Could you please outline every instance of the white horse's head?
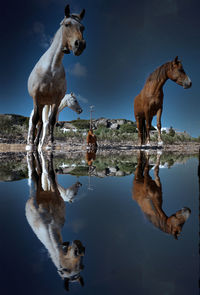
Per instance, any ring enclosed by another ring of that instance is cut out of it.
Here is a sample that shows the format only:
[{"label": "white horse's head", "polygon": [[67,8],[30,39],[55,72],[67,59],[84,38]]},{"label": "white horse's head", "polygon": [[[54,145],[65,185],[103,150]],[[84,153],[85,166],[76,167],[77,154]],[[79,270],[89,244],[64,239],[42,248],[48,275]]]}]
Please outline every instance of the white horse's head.
[{"label": "white horse's head", "polygon": [[74,93],[71,92],[70,95],[69,94],[66,98],[67,102],[67,106],[72,110],[76,112],[78,114],[82,113],[83,110],[82,109],[79,104],[79,102],[78,102],[76,97]]},{"label": "white horse's head", "polygon": [[68,291],[69,289],[69,282],[79,282],[82,286],[83,284],[83,280],[80,274],[83,268],[82,259],[85,254],[85,249],[81,242],[79,240],[75,240],[70,244],[69,242],[65,242],[62,244],[62,248],[60,251],[60,269],[58,269],[58,272],[62,279],[64,279],[65,283],[65,287]]},{"label": "white horse's head", "polygon": [[81,24],[81,20],[82,20],[85,14],[84,8],[80,14],[71,14],[70,16],[70,9],[68,4],[65,9],[65,17],[61,23],[62,28],[63,46],[63,52],[69,54],[71,50],[74,54],[74,55],[78,56],[82,53],[86,46],[86,42],[83,37],[84,26]]}]

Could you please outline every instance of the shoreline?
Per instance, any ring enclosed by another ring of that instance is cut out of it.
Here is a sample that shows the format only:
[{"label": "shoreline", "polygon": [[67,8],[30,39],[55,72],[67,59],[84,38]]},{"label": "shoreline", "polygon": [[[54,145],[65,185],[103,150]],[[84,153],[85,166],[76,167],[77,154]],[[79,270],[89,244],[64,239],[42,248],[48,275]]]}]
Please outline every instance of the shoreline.
[{"label": "shoreline", "polygon": [[[98,145],[97,154],[101,154],[108,153],[106,154],[128,153],[132,153],[136,152],[140,150],[145,150],[154,153],[158,151],[163,152],[183,153],[186,154],[194,154],[199,153],[200,143],[189,142],[185,143],[179,143],[171,145],[164,144],[163,146],[158,146],[154,144],[150,146],[139,146],[134,143],[129,141],[125,142],[111,142],[105,141],[103,142],[99,142]],[[64,143],[57,140],[52,150],[54,153],[87,153],[86,143],[78,141],[73,141],[69,141]],[[0,153],[15,153],[26,152],[26,144],[10,143],[0,143]]]}]

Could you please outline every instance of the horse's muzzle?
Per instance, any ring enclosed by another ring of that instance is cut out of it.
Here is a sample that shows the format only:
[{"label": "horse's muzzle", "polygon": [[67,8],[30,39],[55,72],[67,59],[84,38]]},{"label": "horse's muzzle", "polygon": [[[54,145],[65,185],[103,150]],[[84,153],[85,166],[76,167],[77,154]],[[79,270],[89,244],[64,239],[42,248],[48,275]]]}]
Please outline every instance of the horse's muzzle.
[{"label": "horse's muzzle", "polygon": [[184,89],[187,89],[191,87],[192,86],[192,82],[190,81],[189,83],[185,83],[183,86]]},{"label": "horse's muzzle", "polygon": [[74,46],[74,51],[73,49],[74,55],[78,56],[83,52],[86,47],[86,41],[84,40],[76,40]]},{"label": "horse's muzzle", "polygon": [[191,87],[192,86],[192,82],[188,76],[186,80],[185,78],[185,81],[183,83],[183,88],[186,89]]},{"label": "horse's muzzle", "polygon": [[82,109],[78,109],[77,112],[79,114],[81,114],[83,110]]}]

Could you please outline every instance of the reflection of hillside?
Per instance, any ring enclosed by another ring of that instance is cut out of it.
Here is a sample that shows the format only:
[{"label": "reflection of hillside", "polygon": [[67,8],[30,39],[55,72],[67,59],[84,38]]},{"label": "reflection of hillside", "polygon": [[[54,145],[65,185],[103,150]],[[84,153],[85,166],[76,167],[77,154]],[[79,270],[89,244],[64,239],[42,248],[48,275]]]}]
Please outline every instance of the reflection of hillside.
[{"label": "reflection of hillside", "polygon": [[2,153],[0,159],[1,157],[0,174],[0,181],[13,181],[20,180],[26,178],[27,178],[28,174],[26,159],[26,153]]},{"label": "reflection of hillside", "polygon": [[[137,165],[137,152],[128,154],[124,153],[125,152],[115,154],[111,151],[104,155],[97,153],[92,165],[96,168],[95,169],[92,174],[93,175],[98,177],[115,176],[124,176],[132,174],[135,170]],[[0,153],[1,160],[0,171],[0,181],[13,181],[23,179],[28,177],[28,174],[26,160],[26,153]],[[86,159],[85,154],[81,153],[74,154],[72,153],[66,153],[61,154],[54,154],[54,164],[57,174],[68,174],[80,176],[84,176],[88,175],[89,168]],[[198,155],[189,155],[169,153],[162,153],[160,161],[160,165],[164,167],[169,168],[178,163],[182,164],[186,162],[189,158],[194,157],[198,157]],[[149,160],[150,165],[155,165],[156,161],[156,154],[152,153]]]}]

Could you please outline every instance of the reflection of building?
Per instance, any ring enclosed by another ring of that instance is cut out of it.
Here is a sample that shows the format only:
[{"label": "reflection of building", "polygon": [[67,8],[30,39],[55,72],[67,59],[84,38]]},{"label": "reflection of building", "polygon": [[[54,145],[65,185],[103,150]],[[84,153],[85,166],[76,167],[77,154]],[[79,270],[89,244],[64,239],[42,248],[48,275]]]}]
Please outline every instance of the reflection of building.
[{"label": "reflection of building", "polygon": [[83,280],[80,274],[83,267],[82,260],[85,250],[81,242],[78,240],[71,242],[63,242],[61,231],[65,222],[65,213],[66,215],[65,201],[70,201],[78,191],[81,184],[77,182],[68,189],[68,193],[65,189],[58,185],[53,167],[52,154],[46,158],[41,154],[42,161],[41,162],[38,153],[30,153],[28,156],[29,183],[33,181],[35,188],[35,192],[30,191],[30,197],[26,204],[26,216],[29,224],[36,235],[48,251],[52,261],[56,267],[58,272],[62,279],[64,279],[66,289],[69,290],[69,282],[78,282],[83,285]]},{"label": "reflection of building", "polygon": [[166,233],[173,235],[177,239],[181,232],[183,226],[189,217],[191,210],[188,208],[183,208],[175,213],[168,217],[162,208],[162,186],[160,180],[159,173],[160,155],[157,156],[157,162],[154,169],[154,175],[155,179],[153,180],[149,174],[150,169],[149,160],[145,153],[140,151],[138,159],[138,164],[136,169],[134,178],[133,183],[132,198],[136,201],[147,218],[153,225],[161,230]]}]

